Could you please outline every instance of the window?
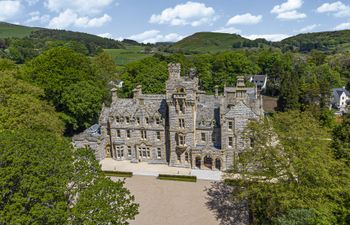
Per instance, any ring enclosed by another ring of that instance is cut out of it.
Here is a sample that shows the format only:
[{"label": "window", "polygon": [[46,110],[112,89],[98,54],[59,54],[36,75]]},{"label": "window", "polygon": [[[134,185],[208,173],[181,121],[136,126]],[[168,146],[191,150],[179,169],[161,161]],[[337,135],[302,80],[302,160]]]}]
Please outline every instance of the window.
[{"label": "window", "polygon": [[212,141],[214,144],[216,140],[215,133],[212,133]]},{"label": "window", "polygon": [[156,123],[158,126],[161,122],[160,118],[158,116],[156,119]]},{"label": "window", "polygon": [[230,121],[229,120],[228,125],[229,130],[233,130],[233,123],[234,122]]},{"label": "window", "polygon": [[254,145],[254,138],[252,137],[250,137],[250,147],[252,147],[253,149]]},{"label": "window", "polygon": [[177,154],[177,160],[181,162],[181,155],[179,154]]},{"label": "window", "polygon": [[161,140],[161,135],[160,131],[158,131],[156,132],[157,138],[157,140]]},{"label": "window", "polygon": [[146,124],[149,124],[149,118],[147,117],[145,118]]},{"label": "window", "polygon": [[185,114],[185,107],[183,103],[181,104],[180,105],[180,112],[183,114]]},{"label": "window", "polygon": [[179,119],[179,127],[181,128],[185,128],[185,126],[184,119]]},{"label": "window", "polygon": [[128,156],[129,157],[133,156],[132,155],[132,153],[131,146],[127,146]]},{"label": "window", "polygon": [[128,117],[125,117],[125,120],[127,124],[130,123],[130,117],[126,116]]},{"label": "window", "polygon": [[229,147],[233,147],[233,137],[228,137],[228,145]]},{"label": "window", "polygon": [[146,157],[149,158],[150,158],[150,148],[146,148]]},{"label": "window", "polygon": [[138,117],[136,118],[137,124],[140,124],[140,118]]},{"label": "window", "polygon": [[118,115],[116,118],[116,122],[119,123],[120,123],[120,117]]},{"label": "window", "polygon": [[178,136],[179,140],[178,143],[179,141],[179,145],[185,145],[185,136],[181,134]]},{"label": "window", "polygon": [[147,134],[145,130],[141,130],[141,138],[143,139],[147,139]]},{"label": "window", "polygon": [[117,132],[117,137],[120,138],[121,136],[121,131],[119,129],[115,132]]},{"label": "window", "polygon": [[161,148],[157,148],[157,158],[161,158],[162,154],[161,153]]},{"label": "window", "polygon": [[201,133],[201,139],[202,141],[206,141],[206,134],[205,133]]},{"label": "window", "polygon": [[188,162],[189,160],[189,155],[187,151],[185,154],[185,161]]},{"label": "window", "polygon": [[124,156],[124,151],[123,146],[116,146],[116,151],[117,155],[116,153],[117,157],[118,158],[123,158]]},{"label": "window", "polygon": [[127,138],[130,138],[131,137],[130,130],[125,131],[127,132]]}]

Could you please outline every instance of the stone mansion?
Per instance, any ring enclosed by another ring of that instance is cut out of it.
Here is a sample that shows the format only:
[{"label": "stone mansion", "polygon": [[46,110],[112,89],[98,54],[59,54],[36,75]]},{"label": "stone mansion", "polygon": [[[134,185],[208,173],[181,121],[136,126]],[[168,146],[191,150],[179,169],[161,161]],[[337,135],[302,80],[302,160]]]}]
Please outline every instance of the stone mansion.
[{"label": "stone mansion", "polygon": [[110,157],[116,160],[128,160],[133,163],[144,162],[151,164],[167,164],[173,167],[179,167],[221,170],[232,168],[239,153],[250,145],[250,140],[246,140],[243,136],[244,129],[250,120],[257,120],[263,116],[262,99],[256,88],[245,87],[244,77],[238,77],[236,87],[225,87],[223,95],[219,95],[217,88],[214,95],[206,95],[205,92],[199,90],[198,79],[193,71],[187,76],[180,76],[181,68],[180,64],[171,63],[168,68],[169,78],[166,84],[166,94],[143,94],[141,86],[137,86],[134,90],[133,98],[118,98],[116,89],[112,89],[112,102],[110,107],[103,107],[100,118],[98,135],[88,137],[81,135],[74,138],[74,144],[78,147],[88,145],[96,151],[96,156],[99,160]]}]

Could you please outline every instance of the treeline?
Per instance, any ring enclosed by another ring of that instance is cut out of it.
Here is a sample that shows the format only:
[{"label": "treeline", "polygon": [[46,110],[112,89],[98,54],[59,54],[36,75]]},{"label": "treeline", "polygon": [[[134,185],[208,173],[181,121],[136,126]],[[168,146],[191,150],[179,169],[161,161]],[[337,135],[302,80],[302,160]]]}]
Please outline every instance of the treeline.
[{"label": "treeline", "polygon": [[0,39],[0,57],[4,57],[12,60],[18,63],[23,63],[39,55],[46,50],[56,47],[66,47],[85,55],[94,56],[100,53],[105,49],[111,48],[114,49],[124,48],[124,45],[120,42],[115,40],[84,33],[61,30],[41,29],[32,32],[28,37],[20,38],[12,38]]},{"label": "treeline", "polygon": [[128,64],[119,77],[126,83],[120,91],[119,95],[130,97],[137,84],[141,84],[145,93],[164,93],[165,89],[165,82],[167,79],[167,63],[172,62],[179,62],[182,66],[182,75],[188,74],[191,67],[196,68],[200,83],[200,88],[212,94],[216,85],[221,92],[225,86],[234,85],[237,76],[242,75],[247,77],[254,74],[264,74],[268,75],[267,89],[265,91],[265,95],[275,96],[279,98],[278,105],[280,111],[295,110],[304,110],[312,108],[317,108],[326,109],[330,106],[331,88],[346,86],[350,87],[350,53],[341,53],[330,55],[317,51],[313,51],[309,54],[291,53],[292,52],[284,53],[278,50],[268,49],[259,49],[261,50],[228,52],[213,54],[202,54],[187,56],[180,54],[175,54],[166,56],[158,54],[140,61]]},{"label": "treeline", "polygon": [[115,72],[115,65],[108,55],[103,53],[91,58],[64,47],[58,47],[49,50],[23,65],[19,66],[7,59],[0,59],[0,224],[127,224],[128,220],[133,219],[138,212],[138,207],[129,191],[125,188],[123,180],[114,182],[105,176],[96,160],[93,152],[89,149],[73,149],[69,139],[63,136],[84,129],[97,121],[102,102],[108,99],[107,83],[111,80]]}]

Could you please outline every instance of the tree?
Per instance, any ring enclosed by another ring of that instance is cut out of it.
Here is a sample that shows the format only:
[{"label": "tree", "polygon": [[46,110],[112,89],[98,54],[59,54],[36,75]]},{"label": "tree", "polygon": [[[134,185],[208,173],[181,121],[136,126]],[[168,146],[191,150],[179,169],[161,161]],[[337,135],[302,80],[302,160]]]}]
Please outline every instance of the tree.
[{"label": "tree", "polygon": [[336,158],[342,160],[349,166],[350,166],[350,115],[346,115],[343,119],[342,123],[334,128],[333,133],[333,138],[332,145],[334,152]]},{"label": "tree", "polygon": [[[103,101],[107,95],[106,82],[109,76],[103,78],[104,74],[95,71],[89,58],[70,49],[62,47],[50,49],[26,64],[23,68],[21,77],[26,80],[31,82],[37,85],[43,89],[45,93],[44,98],[55,106],[56,110],[61,113],[61,118],[66,122],[66,133],[71,134],[75,131],[81,131],[97,121],[99,112]],[[101,67],[100,71],[104,70]]]},{"label": "tree", "polygon": [[70,202],[71,206],[70,215],[70,220],[75,224],[128,224],[127,220],[133,219],[138,212],[138,205],[134,201],[134,197],[124,186],[124,182],[119,180],[113,182],[110,178],[106,178],[101,170],[100,166],[96,160],[93,153],[90,149],[87,148],[83,149],[79,149],[74,152],[74,160],[73,164],[74,168],[69,188]]},{"label": "tree", "polygon": [[340,161],[334,158],[330,147],[328,130],[323,129],[315,118],[307,113],[302,113],[295,111],[283,113],[278,113],[271,118],[267,118],[257,122],[249,124],[245,138],[254,140],[254,146],[246,149],[239,157],[237,168],[242,175],[242,180],[238,181],[240,189],[233,196],[237,201],[248,200],[249,208],[253,224],[271,224],[274,218],[290,217],[291,213],[305,209],[310,210],[317,216],[311,224],[345,224],[349,222],[350,178],[349,168]]},{"label": "tree", "polygon": [[42,98],[44,94],[43,90],[24,81],[15,78],[11,72],[0,72],[0,131],[3,130],[32,129],[37,131],[52,132],[58,134],[62,134],[64,129],[64,124],[59,118],[53,107],[45,101]]},{"label": "tree", "polygon": [[64,224],[68,217],[67,212],[68,210],[67,199],[65,195],[66,188],[69,181],[69,173],[72,167],[71,146],[69,142],[55,135],[46,132],[38,132],[31,130],[24,130],[20,131],[4,131],[0,132],[0,196],[0,224],[31,224],[35,223],[42,224]]}]

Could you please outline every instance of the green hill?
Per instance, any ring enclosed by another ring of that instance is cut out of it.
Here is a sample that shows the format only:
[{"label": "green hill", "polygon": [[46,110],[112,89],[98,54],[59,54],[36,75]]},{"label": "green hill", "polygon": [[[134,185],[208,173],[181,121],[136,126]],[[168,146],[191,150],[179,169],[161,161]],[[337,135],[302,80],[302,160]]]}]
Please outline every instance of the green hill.
[{"label": "green hill", "polygon": [[3,22],[0,22],[0,38],[12,38],[10,37],[22,38],[30,35],[31,33],[32,32],[41,29],[41,28],[28,27],[19,25],[11,24]]},{"label": "green hill", "polygon": [[336,52],[350,50],[350,30],[343,30],[341,31],[323,32],[309,33],[301,34],[291,37],[285,39],[280,42],[274,44],[284,50],[289,50],[303,52],[308,52],[314,49],[327,52],[335,51]]},{"label": "green hill", "polygon": [[209,52],[212,53],[233,50],[233,49],[249,47],[258,47],[261,45],[267,45],[270,43],[263,39],[259,39],[254,41],[244,38],[239,35],[235,34],[220,33],[210,32],[199,32],[187,37],[176,43],[172,45],[169,49],[171,51],[176,51],[205,53]]}]

